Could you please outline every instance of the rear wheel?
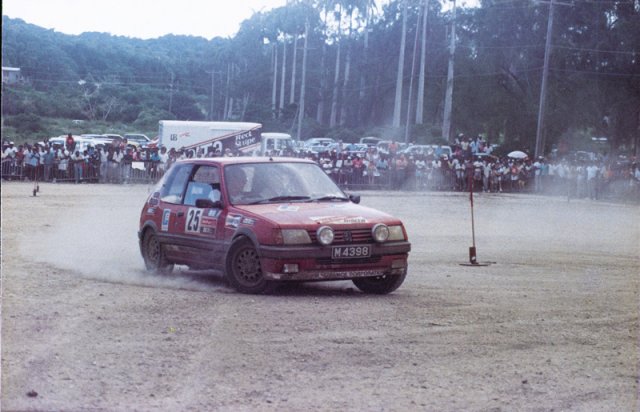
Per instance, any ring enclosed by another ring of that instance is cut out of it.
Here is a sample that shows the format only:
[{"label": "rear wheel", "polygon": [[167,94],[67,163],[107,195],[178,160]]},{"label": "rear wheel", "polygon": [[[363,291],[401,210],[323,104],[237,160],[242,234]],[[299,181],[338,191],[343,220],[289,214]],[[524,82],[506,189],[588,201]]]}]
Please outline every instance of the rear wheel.
[{"label": "rear wheel", "polygon": [[152,271],[163,274],[169,274],[173,269],[174,265],[168,262],[163,249],[156,234],[151,230],[147,230],[143,239],[143,257],[146,269]]},{"label": "rear wheel", "polygon": [[274,286],[273,282],[269,281],[264,277],[260,264],[258,253],[251,241],[246,238],[239,238],[233,241],[227,256],[227,266],[226,275],[230,284],[237,290],[243,293],[258,294],[267,293],[273,290]]},{"label": "rear wheel", "polygon": [[357,278],[352,280],[356,287],[363,292],[371,294],[387,294],[396,290],[403,282],[406,276],[406,273],[401,275],[387,275],[372,277]]}]

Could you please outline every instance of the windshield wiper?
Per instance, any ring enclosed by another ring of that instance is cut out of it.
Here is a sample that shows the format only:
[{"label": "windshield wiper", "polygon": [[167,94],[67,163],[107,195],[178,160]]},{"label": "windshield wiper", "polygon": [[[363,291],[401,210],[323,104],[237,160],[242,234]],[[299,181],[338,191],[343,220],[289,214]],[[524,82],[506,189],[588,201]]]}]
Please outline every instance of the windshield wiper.
[{"label": "windshield wiper", "polygon": [[286,196],[276,196],[268,199],[264,199],[250,203],[251,204],[257,204],[275,202],[295,201],[298,200],[309,200],[310,198],[309,196],[293,195],[290,195]]},{"label": "windshield wiper", "polygon": [[335,200],[344,201],[348,201],[349,199],[345,197],[341,196],[327,195],[329,196],[325,196],[317,198],[311,199],[314,201],[330,201]]}]

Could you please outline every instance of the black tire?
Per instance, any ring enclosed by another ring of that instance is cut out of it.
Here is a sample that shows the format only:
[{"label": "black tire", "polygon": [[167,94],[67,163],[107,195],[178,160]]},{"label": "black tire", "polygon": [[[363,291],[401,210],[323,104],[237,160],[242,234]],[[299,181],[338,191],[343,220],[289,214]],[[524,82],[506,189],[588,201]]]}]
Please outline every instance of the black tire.
[{"label": "black tire", "polygon": [[372,277],[357,278],[352,280],[356,287],[365,293],[372,294],[387,294],[392,292],[399,288],[399,287],[403,282],[406,276],[406,273],[401,275],[388,275]]},{"label": "black tire", "polygon": [[151,230],[147,230],[144,236],[143,241],[142,253],[146,269],[155,272],[162,274],[169,274],[172,272],[174,265],[168,262],[163,249],[156,234]]},{"label": "black tire", "polygon": [[258,253],[251,241],[246,238],[238,238],[232,243],[227,255],[226,266],[226,276],[230,284],[239,292],[253,294],[262,294],[271,292],[275,287],[274,282],[265,280],[261,267]]}]

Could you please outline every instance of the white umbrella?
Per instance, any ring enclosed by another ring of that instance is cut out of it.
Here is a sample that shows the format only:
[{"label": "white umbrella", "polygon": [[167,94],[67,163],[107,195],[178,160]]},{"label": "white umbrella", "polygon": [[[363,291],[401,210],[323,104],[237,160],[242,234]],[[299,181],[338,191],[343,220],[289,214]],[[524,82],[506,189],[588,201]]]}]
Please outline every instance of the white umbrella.
[{"label": "white umbrella", "polygon": [[521,151],[511,151],[507,156],[511,158],[519,159],[523,159],[528,157],[529,156],[525,153]]}]

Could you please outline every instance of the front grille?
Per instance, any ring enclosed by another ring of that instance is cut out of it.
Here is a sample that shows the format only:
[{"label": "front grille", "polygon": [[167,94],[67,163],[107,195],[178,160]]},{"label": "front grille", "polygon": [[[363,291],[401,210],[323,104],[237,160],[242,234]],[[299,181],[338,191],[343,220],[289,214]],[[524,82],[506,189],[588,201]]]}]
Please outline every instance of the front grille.
[{"label": "front grille", "polygon": [[[366,229],[342,230],[334,230],[334,245],[347,244],[357,244],[361,243],[365,244],[374,242],[371,233],[371,229],[365,228]],[[317,241],[316,231],[308,231],[310,237],[313,243],[316,243]],[[351,236],[351,241],[346,240],[345,232],[350,232]]]}]

